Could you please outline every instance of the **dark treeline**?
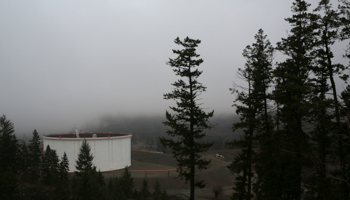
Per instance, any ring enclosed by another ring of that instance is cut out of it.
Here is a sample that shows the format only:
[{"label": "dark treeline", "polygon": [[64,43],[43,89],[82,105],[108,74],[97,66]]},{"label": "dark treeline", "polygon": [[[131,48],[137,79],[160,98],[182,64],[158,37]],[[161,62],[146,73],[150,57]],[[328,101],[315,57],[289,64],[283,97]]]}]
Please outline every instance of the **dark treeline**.
[{"label": "dark treeline", "polygon": [[28,144],[24,143],[18,141],[14,132],[14,124],[4,115],[0,117],[0,200],[27,200],[32,199],[65,200],[69,199],[78,200],[94,200],[98,199],[107,200],[117,199],[119,200],[136,199],[145,200],[151,198],[155,200],[162,200],[169,199],[167,193],[157,180],[152,189],[148,186],[148,181],[144,179],[142,188],[138,191],[135,187],[133,179],[127,167],[124,172],[120,177],[112,177],[106,182],[101,172],[97,171],[96,167],[93,163],[93,158],[89,144],[84,140],[80,149],[76,163],[76,168],[73,174],[68,175],[69,165],[69,161],[65,153],[60,159],[57,155],[55,151],[48,146],[43,150],[41,147],[40,137],[35,129],[32,138]]},{"label": "dark treeline", "polygon": [[[232,198],[240,200],[247,199],[291,200],[310,199],[350,199],[350,143],[349,139],[350,85],[341,92],[337,91],[336,83],[337,79],[343,80],[346,85],[349,74],[348,67],[334,61],[334,53],[332,49],[334,43],[348,40],[350,36],[350,1],[341,0],[339,7],[334,8],[328,0],[320,0],[315,10],[309,10],[310,4],[302,0],[295,0],[292,7],[292,17],[284,19],[292,26],[288,36],[284,38],[273,47],[261,28],[255,36],[256,42],[244,48],[243,55],[246,60],[246,65],[238,71],[239,76],[247,83],[246,87],[236,86],[231,90],[236,96],[234,103],[237,114],[241,117],[239,122],[233,124],[234,131],[240,129],[244,131],[244,137],[230,144],[243,149],[228,168],[236,175],[236,181]],[[275,51],[285,55],[285,61],[274,64],[273,59]],[[343,53],[344,58],[350,58],[349,47]]]}]

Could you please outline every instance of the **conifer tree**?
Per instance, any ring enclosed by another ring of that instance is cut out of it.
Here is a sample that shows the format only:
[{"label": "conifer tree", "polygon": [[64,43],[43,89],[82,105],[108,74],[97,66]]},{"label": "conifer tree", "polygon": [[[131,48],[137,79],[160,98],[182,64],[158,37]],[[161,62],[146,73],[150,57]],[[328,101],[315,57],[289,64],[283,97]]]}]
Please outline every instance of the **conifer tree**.
[{"label": "conifer tree", "polygon": [[19,148],[18,141],[14,132],[14,126],[12,122],[4,115],[0,117],[0,192],[0,199],[14,199],[18,193],[18,175],[17,173],[19,161],[18,157],[19,153]]},{"label": "conifer tree", "polygon": [[141,199],[146,200],[151,196],[150,188],[149,188],[147,179],[145,178],[144,178],[142,183],[142,187],[140,191],[141,195]]},{"label": "conifer tree", "polygon": [[132,198],[135,188],[134,180],[133,179],[130,172],[126,166],[124,169],[124,172],[120,180],[121,186],[124,193],[127,198]]},{"label": "conifer tree", "polygon": [[85,139],[81,145],[80,152],[78,155],[78,160],[76,160],[76,170],[74,173],[73,189],[75,193],[74,196],[75,199],[93,200],[94,199],[102,199],[103,195],[103,190],[98,173],[95,166],[93,164],[93,155],[90,153],[91,149],[89,144]]},{"label": "conifer tree", "polygon": [[56,186],[55,195],[54,199],[57,200],[62,200],[69,199],[70,195],[69,186],[70,188],[68,172],[69,170],[69,161],[67,157],[66,153],[64,153],[59,164],[58,169],[57,179]]},{"label": "conifer tree", "polygon": [[41,162],[40,160],[42,153],[40,149],[40,138],[38,132],[35,130],[34,129],[32,139],[29,141],[30,143],[28,147],[29,151],[29,165],[28,167],[30,180],[33,181],[37,181],[40,176],[40,166]]},{"label": "conifer tree", "polygon": [[[300,199],[303,192],[302,185],[302,178],[303,170],[310,165],[310,161],[306,157],[310,150],[308,135],[305,131],[310,112],[310,96],[312,92],[312,85],[310,76],[313,63],[313,54],[315,46],[315,36],[314,27],[312,21],[314,16],[308,12],[309,4],[302,0],[296,0],[292,7],[293,17],[285,19],[292,27],[287,38],[282,38],[281,42],[277,43],[277,49],[288,58],[283,62],[279,63],[274,73],[276,84],[275,89],[273,92],[273,97],[275,101],[279,106],[281,128],[278,132],[279,142],[282,148],[280,151],[280,156],[276,165],[279,165],[276,176],[277,186],[277,191],[273,195],[275,199],[287,198],[294,199]],[[267,194],[273,190],[263,192]]]},{"label": "conifer tree", "polygon": [[[340,113],[341,125],[340,130],[342,134],[342,138],[341,142],[343,143],[343,152],[345,153],[344,158],[345,166],[342,166],[337,163],[336,165],[332,165],[334,162],[339,162],[339,156],[331,156],[331,166],[336,169],[330,173],[329,177],[334,178],[332,179],[338,182],[340,186],[339,191],[334,191],[341,195],[336,196],[340,199],[349,200],[350,198],[349,194],[350,186],[349,181],[350,183],[350,176],[349,174],[350,170],[350,166],[346,163],[350,163],[350,106],[350,86],[348,85],[341,94],[340,99],[342,100],[342,104],[340,106]],[[342,174],[345,172],[347,174]]]},{"label": "conifer tree", "polygon": [[154,200],[161,200],[162,189],[158,179],[156,179],[156,181],[154,185],[153,195],[152,193],[152,195]]},{"label": "conifer tree", "polygon": [[[128,199],[125,194],[124,188],[121,179],[121,177],[111,177],[107,186],[109,195],[109,199],[127,200]],[[137,199],[139,198],[134,198]]]},{"label": "conifer tree", "polygon": [[211,162],[203,158],[200,153],[208,150],[212,143],[207,143],[199,141],[206,135],[203,130],[210,128],[208,121],[210,117],[212,117],[214,111],[207,113],[203,111],[198,102],[199,95],[206,90],[205,86],[196,79],[203,73],[196,68],[204,61],[201,59],[195,59],[200,56],[196,53],[196,49],[201,41],[192,39],[187,37],[182,41],[178,38],[175,39],[175,43],[183,47],[181,50],[173,50],[173,53],[177,55],[178,57],[174,59],[169,59],[168,65],[170,65],[177,76],[180,78],[171,85],[176,88],[170,93],[164,94],[164,99],[176,101],[176,106],[171,106],[172,113],[166,111],[166,120],[164,124],[169,127],[166,133],[174,139],[159,138],[163,145],[170,148],[174,156],[177,161],[179,176],[184,178],[186,182],[190,181],[190,199],[194,200],[195,194],[195,187],[203,188],[205,185],[203,180],[195,180],[196,168],[203,169]]},{"label": "conifer tree", "polygon": [[[341,21],[340,28],[340,38],[342,41],[349,40],[350,38],[350,1],[348,0],[338,0],[342,3],[339,5],[340,15],[340,23]],[[350,43],[349,41],[346,51],[345,49],[345,54],[342,56],[350,59]],[[343,74],[344,79],[345,78],[347,78],[350,76],[347,74]],[[350,62],[348,62],[347,68],[349,68],[350,66]]]},{"label": "conifer tree", "polygon": [[69,166],[69,161],[67,156],[65,152],[64,151],[64,155],[63,155],[59,164],[59,172],[58,181],[62,183],[68,182],[69,178],[68,176]]},{"label": "conifer tree", "polygon": [[[338,10],[334,10],[329,0],[321,0],[312,14],[308,10],[310,4],[303,0],[295,0],[292,7],[293,16],[286,19],[292,27],[287,37],[277,44],[277,49],[286,56],[286,60],[277,64],[277,68],[273,72],[275,86],[271,96],[267,95],[263,97],[253,93],[254,85],[254,77],[251,67],[240,73],[247,81],[248,89],[246,93],[238,91],[236,102],[237,111],[242,117],[240,122],[234,124],[234,128],[243,129],[245,134],[242,140],[231,143],[244,149],[229,167],[236,175],[235,192],[232,199],[249,199],[250,184],[249,179],[253,176],[257,176],[253,188],[257,199],[340,199],[349,199],[350,170],[349,166],[350,158],[349,110],[347,105],[350,94],[350,88],[342,93],[343,106],[338,98],[335,81],[337,76],[346,81],[349,75],[343,71],[348,68],[334,62],[332,48],[334,43],[349,38],[350,4],[349,0],[340,0],[341,4]],[[269,106],[262,107],[254,102],[264,101],[262,100],[272,100],[275,107],[274,116],[263,114],[262,110],[268,111]],[[250,151],[250,144],[257,144],[259,151]],[[254,174],[249,173],[254,162]],[[344,56],[350,58],[348,51]]]},{"label": "conifer tree", "polygon": [[256,42],[252,46],[248,45],[243,52],[243,55],[246,59],[245,69],[239,69],[239,75],[245,82],[246,80],[248,86],[246,91],[237,89],[243,87],[238,87],[231,89],[237,96],[234,106],[236,109],[236,113],[241,116],[240,122],[234,123],[233,127],[233,131],[239,129],[243,129],[244,133],[244,137],[240,140],[235,140],[231,145],[242,148],[241,152],[228,167],[232,173],[236,175],[235,189],[232,199],[252,199],[252,187],[253,169],[254,157],[256,153],[253,148],[254,141],[257,141],[257,133],[263,134],[267,137],[268,132],[271,128],[268,112],[268,92],[271,82],[270,74],[272,69],[273,54],[274,50],[270,42],[266,38],[261,28],[255,36]]},{"label": "conifer tree", "polygon": [[52,185],[56,183],[59,170],[59,160],[55,150],[52,150],[48,144],[42,157],[41,168],[43,183],[45,183],[47,185]]},{"label": "conifer tree", "polygon": [[[350,1],[348,0],[340,0],[338,1],[342,3],[339,6],[340,13],[341,29],[340,35],[342,40],[350,39]],[[349,55],[350,54],[347,54],[347,58]],[[349,45],[348,48],[350,47]],[[349,51],[348,53],[350,53]]]},{"label": "conifer tree", "polygon": [[[315,42],[314,64],[311,69],[314,75],[313,82],[312,102],[310,121],[314,127],[310,133],[312,141],[316,144],[310,156],[313,162],[313,167],[316,172],[314,175],[310,176],[307,184],[308,192],[317,199],[327,199],[335,195],[332,184],[335,181],[330,180],[328,173],[329,173],[327,157],[334,153],[338,154],[341,160],[344,160],[344,152],[340,149],[343,149],[341,142],[336,142],[333,135],[340,136],[340,105],[337,93],[335,79],[336,74],[341,74],[346,69],[343,65],[334,63],[333,59],[334,55],[331,48],[334,43],[340,40],[339,30],[340,26],[340,13],[332,8],[332,5],[329,0],[321,0],[314,11],[313,19],[315,35]],[[339,147],[337,152],[330,152],[330,148],[334,146]],[[347,76],[342,76],[345,80]]]},{"label": "conifer tree", "polygon": [[[350,177],[350,170],[349,166],[350,162],[350,157],[349,159],[350,152],[349,129],[348,131],[350,116],[349,118],[349,113],[350,103],[349,105],[350,89],[348,85],[347,88],[343,91],[342,95],[342,99],[344,104],[344,110],[341,114],[343,118],[343,121],[341,129],[342,136],[341,137],[342,141],[340,141],[343,147],[343,152],[344,158],[343,156],[344,161],[342,165],[337,178],[342,177],[341,181],[343,188],[343,193],[346,199],[350,199],[349,195],[350,191],[350,185],[349,187]],[[340,11],[341,29],[340,34],[342,42],[350,39],[350,0],[339,0],[342,3],[339,7]],[[349,41],[347,48],[343,57],[350,59],[350,43]],[[347,83],[347,78],[349,78],[349,73],[342,74],[343,78]],[[350,64],[349,60],[346,69],[350,69]]]},{"label": "conifer tree", "polygon": [[0,117],[0,168],[3,170],[12,170],[16,171],[17,169],[17,157],[19,149],[18,148],[18,141],[14,133],[14,126],[12,122],[4,115]]},{"label": "conifer tree", "polygon": [[24,143],[23,143],[19,145],[19,164],[18,164],[20,175],[20,181],[28,181],[28,177],[29,173],[28,169],[29,165],[29,152],[27,145]]}]

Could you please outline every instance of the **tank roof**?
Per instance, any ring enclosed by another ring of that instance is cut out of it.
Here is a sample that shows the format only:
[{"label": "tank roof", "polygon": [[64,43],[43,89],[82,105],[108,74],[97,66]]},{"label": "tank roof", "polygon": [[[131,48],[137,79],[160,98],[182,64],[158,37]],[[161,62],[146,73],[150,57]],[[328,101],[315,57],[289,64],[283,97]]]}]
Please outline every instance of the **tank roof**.
[{"label": "tank roof", "polygon": [[[122,133],[115,133],[97,132],[90,132],[88,133],[79,133],[79,138],[94,138],[94,135],[95,133],[97,138],[111,137],[114,137],[127,136],[132,134]],[[45,137],[50,138],[77,138],[75,134],[76,133],[59,133],[55,134],[52,134],[44,135]]]}]

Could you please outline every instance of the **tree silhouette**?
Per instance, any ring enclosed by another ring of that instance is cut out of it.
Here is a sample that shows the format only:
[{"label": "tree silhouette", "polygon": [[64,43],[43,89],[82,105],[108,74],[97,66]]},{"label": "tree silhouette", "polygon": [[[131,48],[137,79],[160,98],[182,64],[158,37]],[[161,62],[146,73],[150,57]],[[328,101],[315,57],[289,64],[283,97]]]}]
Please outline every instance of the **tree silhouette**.
[{"label": "tree silhouette", "polygon": [[48,144],[42,157],[41,168],[43,182],[47,185],[52,185],[56,182],[59,170],[59,160],[55,150],[52,150]]},{"label": "tree silhouette", "polygon": [[17,139],[14,133],[14,126],[12,122],[4,115],[0,117],[0,192],[0,199],[13,199],[18,193],[18,176],[17,172],[18,168],[18,162],[19,148]]},{"label": "tree silhouette", "polygon": [[39,179],[40,175],[40,168],[41,160],[40,160],[42,153],[40,149],[40,138],[38,132],[35,130],[34,129],[32,138],[28,147],[29,151],[29,176],[31,181],[36,181]]},{"label": "tree silhouette", "polygon": [[100,176],[96,169],[96,166],[93,165],[93,156],[90,152],[91,150],[90,146],[86,140],[84,140],[81,146],[80,151],[78,155],[78,159],[76,161],[76,171],[74,172],[73,185],[73,189],[75,193],[74,195],[75,199],[93,200],[94,199],[103,199],[103,190]]},{"label": "tree silhouette", "polygon": [[268,114],[268,106],[269,96],[268,92],[272,80],[270,76],[272,69],[272,63],[274,50],[271,44],[264,34],[261,28],[255,36],[256,42],[252,46],[248,45],[243,51],[243,55],[246,59],[246,63],[244,68],[239,70],[239,74],[240,78],[247,82],[248,86],[247,90],[242,90],[242,86],[236,86],[230,90],[237,95],[234,106],[236,107],[236,112],[240,117],[240,122],[234,123],[233,126],[233,132],[242,129],[244,132],[244,137],[240,140],[236,140],[230,144],[233,146],[243,148],[240,153],[228,167],[232,173],[236,174],[236,180],[234,190],[233,199],[251,199],[252,195],[253,166],[256,153],[253,149],[253,143],[257,141],[257,135],[263,135],[266,137],[271,134],[271,126],[272,128],[270,117]]},{"label": "tree silhouette", "polygon": [[200,153],[209,149],[213,144],[199,141],[201,139],[206,135],[203,131],[211,127],[208,122],[209,118],[213,116],[214,111],[207,113],[203,111],[198,102],[200,94],[206,90],[206,87],[196,79],[203,73],[196,68],[204,61],[201,59],[195,59],[200,56],[196,53],[196,49],[201,41],[192,39],[187,37],[182,41],[178,38],[175,39],[175,44],[182,46],[182,50],[172,50],[178,57],[174,59],[169,59],[168,65],[170,65],[175,73],[180,78],[171,85],[176,88],[170,93],[164,94],[164,99],[176,101],[176,106],[171,106],[170,109],[174,112],[172,113],[166,111],[166,121],[163,123],[170,128],[166,133],[174,139],[167,139],[164,137],[159,137],[163,145],[170,148],[177,161],[179,176],[185,178],[185,182],[190,181],[190,199],[194,200],[195,187],[203,188],[205,185],[203,180],[195,180],[196,168],[203,169],[211,162],[203,158]]}]

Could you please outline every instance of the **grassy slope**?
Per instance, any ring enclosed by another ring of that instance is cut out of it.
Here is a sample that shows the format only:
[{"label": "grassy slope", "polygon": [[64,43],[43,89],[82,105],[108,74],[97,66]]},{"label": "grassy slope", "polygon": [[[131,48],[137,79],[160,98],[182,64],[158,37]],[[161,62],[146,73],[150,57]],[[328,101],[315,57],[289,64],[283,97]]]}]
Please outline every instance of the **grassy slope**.
[{"label": "grassy slope", "polygon": [[[214,185],[219,184],[223,186],[229,186],[233,185],[233,176],[228,170],[226,166],[231,162],[230,159],[217,158],[215,157],[216,151],[211,151],[203,154],[206,159],[211,159],[211,162],[207,170],[200,171],[197,175],[198,179],[205,179],[206,184],[207,184],[206,188],[212,188]],[[132,164],[129,170],[165,170],[172,169],[176,168],[176,162],[171,154],[158,154],[146,152],[141,151],[133,149],[132,152]],[[185,184],[184,181],[178,178],[176,170],[169,172],[169,178],[168,176],[168,172],[130,172],[134,178],[137,189],[140,188],[143,178],[147,177],[151,189],[155,181],[157,177],[161,183],[161,185],[167,189],[188,189],[188,185]],[[236,154],[237,150],[223,150],[219,152],[223,152],[231,157],[232,157]],[[107,179],[112,176],[118,176],[122,173],[105,173],[104,175]]]}]

